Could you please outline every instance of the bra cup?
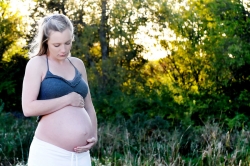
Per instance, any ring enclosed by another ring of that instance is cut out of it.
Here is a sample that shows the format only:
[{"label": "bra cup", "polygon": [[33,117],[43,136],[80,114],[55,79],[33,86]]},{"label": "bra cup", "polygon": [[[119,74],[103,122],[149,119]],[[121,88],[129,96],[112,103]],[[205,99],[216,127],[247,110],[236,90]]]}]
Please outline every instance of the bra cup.
[{"label": "bra cup", "polygon": [[48,71],[45,78],[41,83],[40,89],[38,97],[39,100],[51,99],[63,96],[73,92],[79,93],[83,98],[85,98],[88,92],[88,87],[86,83],[81,76],[81,75],[77,70],[75,78],[71,81],[69,81],[59,76],[55,75]]}]

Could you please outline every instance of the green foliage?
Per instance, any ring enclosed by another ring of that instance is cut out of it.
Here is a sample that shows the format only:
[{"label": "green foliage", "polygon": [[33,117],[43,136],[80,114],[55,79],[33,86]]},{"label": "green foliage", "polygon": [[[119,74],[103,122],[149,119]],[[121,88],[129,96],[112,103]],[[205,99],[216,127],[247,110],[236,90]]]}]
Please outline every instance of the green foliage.
[{"label": "green foliage", "polygon": [[0,114],[2,112],[4,108],[4,104],[1,98],[0,101]]},{"label": "green foliage", "polygon": [[[76,35],[72,55],[83,59],[86,65],[93,99],[99,118],[113,120],[121,116],[129,119],[136,113],[142,113],[151,118],[158,116],[168,121],[172,125],[183,124],[187,126],[191,124],[200,125],[209,118],[213,118],[222,123],[227,119],[234,119],[238,114],[249,115],[249,90],[248,86],[249,80],[249,33],[249,21],[246,10],[239,1],[226,1],[222,3],[215,1],[208,0],[200,2],[187,1],[187,6],[181,6],[177,12],[173,4],[163,1],[132,1],[128,3],[123,0],[118,0],[113,5],[107,3],[107,25],[108,59],[102,60],[100,40],[100,17],[102,13],[96,11],[94,5],[99,11],[101,4],[96,1],[87,1],[77,4],[72,1],[37,1],[37,6],[30,15],[35,18],[50,12],[57,12],[66,14],[72,19],[76,29]],[[4,103],[6,110],[21,110],[20,102],[22,78],[24,71],[26,60],[15,56],[7,61],[2,61],[0,79],[5,80],[0,83],[0,97]],[[156,62],[149,62],[143,58],[142,53],[145,49],[142,45],[136,43],[136,35],[141,28],[152,22],[160,27],[161,33],[167,27],[174,31],[177,39],[172,41],[158,40],[165,49],[171,52],[168,56]],[[25,54],[22,49],[17,55]],[[85,11],[84,5],[90,8]],[[2,6],[9,4],[1,2]]]},{"label": "green foliage", "polygon": [[26,53],[25,49],[21,48],[20,43],[24,34],[25,27],[23,21],[22,16],[17,12],[12,11],[9,0],[0,0],[0,81],[1,79],[0,86],[0,99],[4,104],[5,110],[12,111],[21,111],[21,97],[22,81],[24,73],[26,63],[27,59],[23,57]]},{"label": "green foliage", "polygon": [[249,126],[250,125],[249,120],[249,119],[246,115],[242,114],[236,114],[236,116],[235,116],[231,119],[227,119],[227,122],[230,129],[235,129],[233,128],[238,129],[244,129],[246,125],[247,126]]},{"label": "green foliage", "polygon": [[[174,31],[177,39],[172,41],[162,40],[161,45],[170,52],[166,57],[158,61],[158,64],[152,67],[155,73],[153,80],[162,82],[160,86],[167,86],[173,102],[180,104],[179,111],[170,117],[180,121],[180,117],[187,119],[191,118],[195,124],[200,124],[205,120],[212,117],[218,120],[218,122],[222,122],[227,118],[232,119],[237,113],[248,115],[249,106],[247,105],[250,99],[248,95],[250,89],[248,88],[249,80],[249,50],[249,31],[247,27],[249,27],[249,14],[243,6],[241,1],[223,1],[223,3],[207,0],[205,1],[187,1],[187,4],[179,7],[179,10],[175,10],[173,5],[168,4],[166,1],[158,2],[157,10],[154,14],[153,18],[157,19],[158,24],[163,30],[167,23],[170,29]],[[164,78],[159,79],[155,75],[160,75]]]},{"label": "green foliage", "polygon": [[2,60],[3,56],[3,54],[22,36],[24,29],[22,28],[24,28],[22,24],[22,18],[18,12],[15,13],[11,11],[10,6],[10,1],[8,0],[0,0],[0,60]]},{"label": "green foliage", "polygon": [[1,61],[0,64],[1,68],[0,69],[0,81],[1,79],[0,86],[0,98],[4,104],[5,110],[6,111],[13,111],[22,112],[21,103],[22,83],[26,64],[28,60],[28,59],[23,56],[19,55],[14,55],[9,62],[5,61]]}]

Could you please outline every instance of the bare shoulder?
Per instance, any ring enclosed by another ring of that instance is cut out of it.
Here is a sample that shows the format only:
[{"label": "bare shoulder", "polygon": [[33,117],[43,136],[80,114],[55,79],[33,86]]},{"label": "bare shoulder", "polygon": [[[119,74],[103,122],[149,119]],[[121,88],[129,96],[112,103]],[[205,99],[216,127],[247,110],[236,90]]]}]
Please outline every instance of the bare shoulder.
[{"label": "bare shoulder", "polygon": [[26,66],[26,70],[30,71],[31,69],[31,71],[42,72],[45,70],[46,70],[47,66],[46,68],[47,65],[46,60],[46,56],[44,55],[42,56],[36,56],[30,59],[28,62]]},{"label": "bare shoulder", "polygon": [[36,65],[46,63],[46,57],[44,56],[36,56],[32,58],[28,61],[28,65]]}]

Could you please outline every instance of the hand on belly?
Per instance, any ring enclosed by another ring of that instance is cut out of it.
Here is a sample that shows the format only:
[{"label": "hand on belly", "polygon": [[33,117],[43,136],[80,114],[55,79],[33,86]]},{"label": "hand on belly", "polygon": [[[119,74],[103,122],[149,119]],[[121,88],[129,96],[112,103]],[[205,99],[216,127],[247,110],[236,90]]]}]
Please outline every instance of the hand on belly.
[{"label": "hand on belly", "polygon": [[79,146],[75,148],[74,149],[75,152],[79,153],[86,152],[92,148],[95,144],[97,140],[97,139],[93,137],[87,140],[87,144],[83,146]]}]

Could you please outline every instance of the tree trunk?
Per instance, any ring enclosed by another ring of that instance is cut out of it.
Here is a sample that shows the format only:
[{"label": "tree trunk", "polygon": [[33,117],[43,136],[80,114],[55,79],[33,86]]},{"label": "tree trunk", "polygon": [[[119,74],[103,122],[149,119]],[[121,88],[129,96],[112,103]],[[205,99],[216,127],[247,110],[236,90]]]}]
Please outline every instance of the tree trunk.
[{"label": "tree trunk", "polygon": [[107,8],[107,0],[101,0],[101,9],[102,7],[101,21],[99,31],[100,42],[101,46],[102,60],[102,84],[100,85],[102,90],[102,92],[105,88],[108,82],[107,75],[107,69],[105,65],[105,61],[108,57],[108,50],[107,33],[107,18],[106,14]]},{"label": "tree trunk", "polygon": [[102,11],[100,27],[99,32],[100,42],[101,46],[102,60],[104,60],[108,58],[108,52],[107,35],[107,18],[106,14],[107,8],[107,0],[101,0],[101,5]]}]

